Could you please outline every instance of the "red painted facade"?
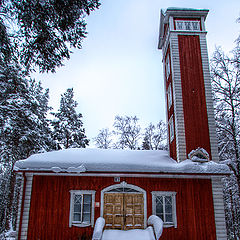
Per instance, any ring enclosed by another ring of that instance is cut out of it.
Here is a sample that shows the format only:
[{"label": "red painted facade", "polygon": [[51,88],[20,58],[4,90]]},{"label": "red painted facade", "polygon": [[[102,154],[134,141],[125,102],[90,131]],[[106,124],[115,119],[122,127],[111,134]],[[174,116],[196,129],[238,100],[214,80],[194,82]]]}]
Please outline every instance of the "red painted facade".
[{"label": "red painted facade", "polygon": [[199,35],[178,35],[179,49],[180,66],[181,76],[182,94],[183,106],[184,118],[185,130],[186,150],[187,154],[191,151],[200,147],[204,148],[209,154],[211,160],[211,151],[209,133],[208,120],[206,102],[204,81],[202,63]]},{"label": "red painted facade", "polygon": [[[170,49],[168,48],[165,58],[165,89],[166,87],[165,91],[167,94],[170,83],[171,85],[172,103],[170,107],[169,104],[168,98],[166,95],[167,109],[167,119],[168,123],[171,117],[173,118],[174,130],[175,128],[175,122],[174,109],[173,92],[172,73],[172,66],[171,60]],[[168,137],[169,147],[169,151],[170,157],[176,160],[177,160],[176,145],[176,138],[175,129],[174,132],[174,138],[172,141],[170,138],[170,125],[168,124],[168,133],[169,139]],[[167,56],[169,58],[170,72],[169,76],[167,76],[167,71],[166,60]]]},{"label": "red painted facade", "polygon": [[[28,240],[59,239],[77,240],[78,239],[91,239],[93,227],[69,227],[70,194],[70,190],[96,190],[95,202],[100,202],[101,190],[109,186],[116,184],[113,177],[98,177],[76,176],[34,176],[33,180],[31,202],[28,230]],[[175,240],[204,240],[215,240],[216,236],[212,195],[211,180],[207,179],[203,179],[157,178],[121,177],[121,181],[125,181],[129,184],[133,184],[147,191],[147,216],[152,215],[152,191],[177,191],[176,198],[177,227],[164,228],[163,232],[162,239]],[[95,207],[95,219],[100,216],[100,207]]]}]

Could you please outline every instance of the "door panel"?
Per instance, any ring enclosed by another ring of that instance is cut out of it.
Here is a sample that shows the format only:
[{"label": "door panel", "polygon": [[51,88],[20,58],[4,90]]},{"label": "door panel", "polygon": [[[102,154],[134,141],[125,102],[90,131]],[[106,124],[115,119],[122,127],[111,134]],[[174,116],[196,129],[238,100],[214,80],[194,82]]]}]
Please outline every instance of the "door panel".
[{"label": "door panel", "polygon": [[125,220],[125,224],[124,229],[128,230],[129,229],[137,229],[144,228],[144,203],[143,194],[125,194],[124,197],[124,206],[125,214],[124,212]]},{"label": "door panel", "polygon": [[104,228],[117,229],[122,229],[123,224],[124,226],[123,207],[123,194],[121,193],[119,194],[111,193],[107,194],[104,194],[104,216],[103,216],[106,222],[105,226],[107,226]]},{"label": "door panel", "polygon": [[104,212],[103,216],[106,222],[105,228],[116,229],[125,229],[123,230],[131,229],[144,228],[144,201],[143,194],[127,193],[105,193],[104,196]]}]

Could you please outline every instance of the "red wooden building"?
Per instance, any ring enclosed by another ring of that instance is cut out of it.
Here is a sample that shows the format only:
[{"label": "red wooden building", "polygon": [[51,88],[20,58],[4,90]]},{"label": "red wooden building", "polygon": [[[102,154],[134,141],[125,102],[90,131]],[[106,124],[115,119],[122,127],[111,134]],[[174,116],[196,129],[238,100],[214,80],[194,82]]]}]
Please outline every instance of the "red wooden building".
[{"label": "red wooden building", "polygon": [[[225,165],[218,164],[213,107],[206,41],[205,19],[209,10],[182,9],[170,8],[161,13],[159,47],[163,53],[167,107],[168,135],[170,154],[164,151],[151,151],[84,149],[72,149],[33,155],[25,160],[18,161],[15,165],[15,171],[22,175],[22,190],[20,199],[17,229],[19,239],[91,239],[95,221],[100,216],[104,217],[106,223],[105,228],[125,230],[139,228],[145,228],[147,219],[152,214],[160,216],[164,223],[164,229],[161,239],[176,240],[206,240],[226,239],[226,230],[221,179],[230,172]],[[204,148],[196,151],[191,151],[199,147]]]}]

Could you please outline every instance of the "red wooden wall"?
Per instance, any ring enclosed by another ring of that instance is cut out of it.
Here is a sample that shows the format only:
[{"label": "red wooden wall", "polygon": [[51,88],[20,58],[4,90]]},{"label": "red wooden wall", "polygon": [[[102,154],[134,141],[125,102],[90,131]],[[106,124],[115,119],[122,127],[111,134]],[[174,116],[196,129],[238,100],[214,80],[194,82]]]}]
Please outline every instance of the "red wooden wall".
[{"label": "red wooden wall", "polygon": [[[177,160],[176,145],[176,135],[175,124],[174,105],[173,93],[172,74],[172,67],[170,67],[170,74],[167,79],[167,73],[166,75],[167,70],[166,68],[166,64],[165,65],[165,77],[166,85],[165,83],[166,90],[165,88],[167,107],[167,121],[168,133],[169,139],[168,137],[169,147],[169,151],[170,157],[176,160]],[[169,120],[172,116],[173,117],[174,131],[174,138],[171,142],[170,137],[170,131]],[[171,83],[172,89],[171,87],[172,95],[172,104],[170,108],[169,106],[168,98],[167,96],[168,88]],[[172,65],[171,61],[170,48],[168,48],[164,61],[166,63],[166,59],[169,55],[169,62],[170,66]]]},{"label": "red wooden wall", "polygon": [[178,35],[179,47],[180,66],[181,74],[182,92],[183,100],[184,120],[185,126],[185,130],[186,148],[187,154],[191,151],[199,147],[204,148],[210,155],[211,160],[211,153],[208,122],[205,93],[202,62],[199,36],[195,35]]},{"label": "red wooden wall", "polygon": [[[67,240],[80,239],[84,236],[90,237],[85,239],[91,239],[93,228],[89,227],[82,228],[76,227],[69,227],[70,190],[96,190],[96,202],[100,202],[100,193],[103,188],[114,184],[114,177],[90,177],[56,176],[34,176],[33,183],[29,221],[28,234],[27,240],[33,240],[37,239],[42,240],[51,239],[58,240],[62,239]],[[152,213],[152,198],[151,191],[176,191],[177,228],[164,228],[161,239],[174,240],[216,240],[211,183],[209,179],[172,179],[150,178],[121,177],[121,181],[126,181],[126,182],[140,187],[147,191],[147,214],[149,217]],[[95,206],[95,219],[100,216],[100,208]]]}]

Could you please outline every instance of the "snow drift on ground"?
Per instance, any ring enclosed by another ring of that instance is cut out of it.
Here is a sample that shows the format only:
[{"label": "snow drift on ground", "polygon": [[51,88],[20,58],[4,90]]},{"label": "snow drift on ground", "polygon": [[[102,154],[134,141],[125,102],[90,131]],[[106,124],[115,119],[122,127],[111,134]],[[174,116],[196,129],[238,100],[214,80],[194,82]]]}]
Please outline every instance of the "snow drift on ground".
[{"label": "snow drift on ground", "polygon": [[145,229],[136,229],[124,231],[122,230],[104,230],[102,238],[102,240],[115,240],[113,239],[122,240],[156,240],[156,239],[153,232],[153,228],[151,226]]}]

